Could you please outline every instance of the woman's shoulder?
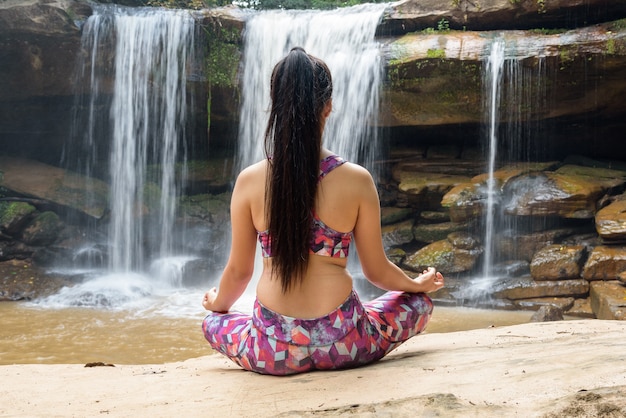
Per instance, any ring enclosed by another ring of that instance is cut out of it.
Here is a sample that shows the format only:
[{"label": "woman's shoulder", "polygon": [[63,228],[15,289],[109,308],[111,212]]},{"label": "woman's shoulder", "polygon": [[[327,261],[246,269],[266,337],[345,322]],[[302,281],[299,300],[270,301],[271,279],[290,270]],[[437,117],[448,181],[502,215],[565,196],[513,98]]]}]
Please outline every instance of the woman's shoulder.
[{"label": "woman's shoulder", "polygon": [[266,178],[267,165],[267,161],[261,161],[251,165],[243,169],[237,176],[235,188],[239,190],[245,189],[260,190],[264,190],[264,186]]},{"label": "woman's shoulder", "polygon": [[342,171],[344,176],[349,176],[352,181],[365,181],[369,182],[372,181],[372,176],[370,172],[364,167],[358,164],[347,161],[341,166],[345,169]]},{"label": "woman's shoulder", "polygon": [[262,160],[245,168],[238,174],[237,179],[239,181],[244,181],[257,180],[260,178],[264,181],[268,163],[267,160]]}]

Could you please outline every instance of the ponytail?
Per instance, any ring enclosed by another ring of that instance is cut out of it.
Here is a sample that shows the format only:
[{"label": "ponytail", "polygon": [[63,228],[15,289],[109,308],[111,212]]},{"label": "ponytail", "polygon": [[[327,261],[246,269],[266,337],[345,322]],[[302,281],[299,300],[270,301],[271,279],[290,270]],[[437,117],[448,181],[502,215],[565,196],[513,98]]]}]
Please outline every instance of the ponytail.
[{"label": "ponytail", "polygon": [[265,210],[271,244],[273,274],[280,278],[283,292],[287,292],[295,283],[299,283],[304,276],[308,263],[310,240],[319,171],[324,108],[332,94],[332,80],[327,66],[320,60],[307,54],[302,48],[296,47],[273,68],[270,85],[271,109],[265,136],[265,150],[269,165],[265,196]]}]

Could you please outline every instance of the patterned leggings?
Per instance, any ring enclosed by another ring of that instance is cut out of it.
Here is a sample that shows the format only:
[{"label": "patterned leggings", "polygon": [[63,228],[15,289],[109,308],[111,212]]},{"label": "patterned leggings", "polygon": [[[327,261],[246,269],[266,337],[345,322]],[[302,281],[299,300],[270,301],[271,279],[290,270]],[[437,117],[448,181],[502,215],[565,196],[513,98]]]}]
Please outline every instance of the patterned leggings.
[{"label": "patterned leggings", "polygon": [[323,317],[312,319],[299,319],[284,316],[272,311],[255,301],[252,315],[234,312],[226,313],[210,313],[204,320],[202,326],[205,337],[213,349],[225,355],[244,369],[264,374],[286,375],[310,371],[358,367],[378,360],[405,341],[423,331],[432,313],[433,307],[432,301],[426,294],[418,293],[389,292],[369,302],[362,303],[353,290],[347,300],[336,310]]}]

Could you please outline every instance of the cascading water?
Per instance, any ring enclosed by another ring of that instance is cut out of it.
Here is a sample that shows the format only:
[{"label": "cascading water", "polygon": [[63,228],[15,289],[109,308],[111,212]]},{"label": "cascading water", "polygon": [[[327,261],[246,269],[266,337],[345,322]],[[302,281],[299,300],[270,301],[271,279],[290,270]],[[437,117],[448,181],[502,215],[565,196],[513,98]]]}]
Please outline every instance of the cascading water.
[{"label": "cascading water", "polygon": [[111,243],[110,268],[115,271],[129,271],[142,267],[144,230],[142,224],[136,221],[136,215],[146,203],[147,190],[145,181],[149,162],[159,167],[155,177],[160,192],[157,198],[158,224],[160,228],[159,257],[171,255],[175,200],[177,192],[174,175],[179,143],[185,125],[186,111],[186,87],[185,66],[193,44],[193,20],[185,13],[164,13],[160,11],[134,15],[119,15],[115,17],[116,43],[115,58],[115,84],[110,116],[113,127],[113,141],[110,160],[111,186],[111,218],[109,238]]},{"label": "cascading water", "polygon": [[500,90],[504,60],[504,56],[505,46],[503,41],[498,39],[493,42],[487,63],[485,75],[485,86],[487,93],[485,97],[485,103],[488,131],[488,175],[486,197],[485,222],[484,255],[484,263],[483,274],[486,279],[492,277],[494,225],[496,192],[496,181],[494,177],[497,148],[497,132],[499,121]]},{"label": "cascading water", "polygon": [[382,76],[382,68],[378,45],[373,38],[386,4],[368,4],[358,6],[330,11],[272,11],[256,13],[246,22],[245,43],[243,62],[243,91],[239,133],[239,142],[236,169],[238,171],[263,158],[263,141],[269,105],[269,80],[274,65],[288,53],[292,47],[301,46],[309,53],[324,60],[332,73],[334,86],[332,114],[326,124],[324,140],[327,147],[347,159],[362,164],[371,170],[376,156],[380,155],[376,129],[379,101],[379,88]]},{"label": "cascading water", "polygon": [[[501,248],[504,240],[513,240],[530,227],[517,217],[508,215],[506,210],[515,200],[515,190],[503,191],[495,173],[499,166],[515,164],[518,168],[540,156],[543,151],[538,143],[543,134],[543,125],[532,116],[547,109],[545,89],[546,71],[542,57],[538,57],[531,45],[507,44],[504,38],[496,36],[490,45],[485,61],[483,76],[484,96],[483,106],[484,118],[484,135],[487,163],[487,178],[483,193],[485,198],[483,222],[484,230],[483,240],[484,248],[482,277],[475,279],[470,289],[465,292],[469,299],[480,299],[493,285],[499,276],[507,276],[507,270],[497,263],[517,261],[515,252],[504,253]],[[534,61],[525,65],[524,60],[529,51],[533,51]]]},{"label": "cascading water", "polygon": [[[109,144],[108,172],[110,179],[110,215],[106,241],[108,264],[105,271],[91,273],[91,281],[64,291],[53,297],[78,305],[110,305],[150,294],[154,287],[180,286],[181,257],[174,247],[175,206],[179,191],[175,174],[183,172],[186,163],[185,134],[186,118],[190,111],[187,104],[187,69],[194,61],[194,19],[188,11],[179,11],[98,6],[83,27],[83,47],[90,56],[82,62],[81,85],[90,84],[85,113],[77,116],[74,131],[80,152],[67,151],[66,159],[71,160],[76,153],[80,161],[68,161],[89,176],[93,175],[94,167],[103,160],[97,153],[104,143]],[[101,166],[99,176],[107,169]],[[83,68],[91,68],[87,75]],[[151,249],[145,242],[153,243]]]}]

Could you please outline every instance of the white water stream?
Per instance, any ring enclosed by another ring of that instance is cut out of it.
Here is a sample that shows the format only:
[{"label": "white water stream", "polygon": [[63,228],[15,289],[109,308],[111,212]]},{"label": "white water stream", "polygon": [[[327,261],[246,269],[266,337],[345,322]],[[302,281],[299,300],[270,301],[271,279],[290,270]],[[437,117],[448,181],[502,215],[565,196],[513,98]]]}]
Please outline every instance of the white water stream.
[{"label": "white water stream", "polygon": [[500,92],[502,80],[502,73],[504,65],[504,58],[505,46],[502,40],[496,39],[493,43],[491,49],[491,53],[487,62],[485,77],[485,90],[487,93],[485,99],[485,113],[487,117],[486,123],[488,128],[488,171],[486,208],[485,219],[484,248],[484,265],[483,272],[484,278],[490,278],[492,275],[494,244],[493,243],[494,235],[495,202],[499,194],[497,188],[496,180],[494,176],[497,151],[499,120]]},{"label": "white water stream", "polygon": [[333,111],[326,124],[324,139],[326,147],[350,161],[360,163],[371,170],[375,158],[380,155],[377,133],[375,128],[378,111],[382,66],[379,47],[375,39],[375,31],[387,4],[366,4],[358,6],[330,11],[269,11],[254,14],[246,23],[243,63],[243,85],[238,147],[237,171],[263,158],[263,142],[269,107],[269,82],[273,66],[295,46],[301,46],[309,53],[325,61],[332,74],[334,87],[333,100]]}]

